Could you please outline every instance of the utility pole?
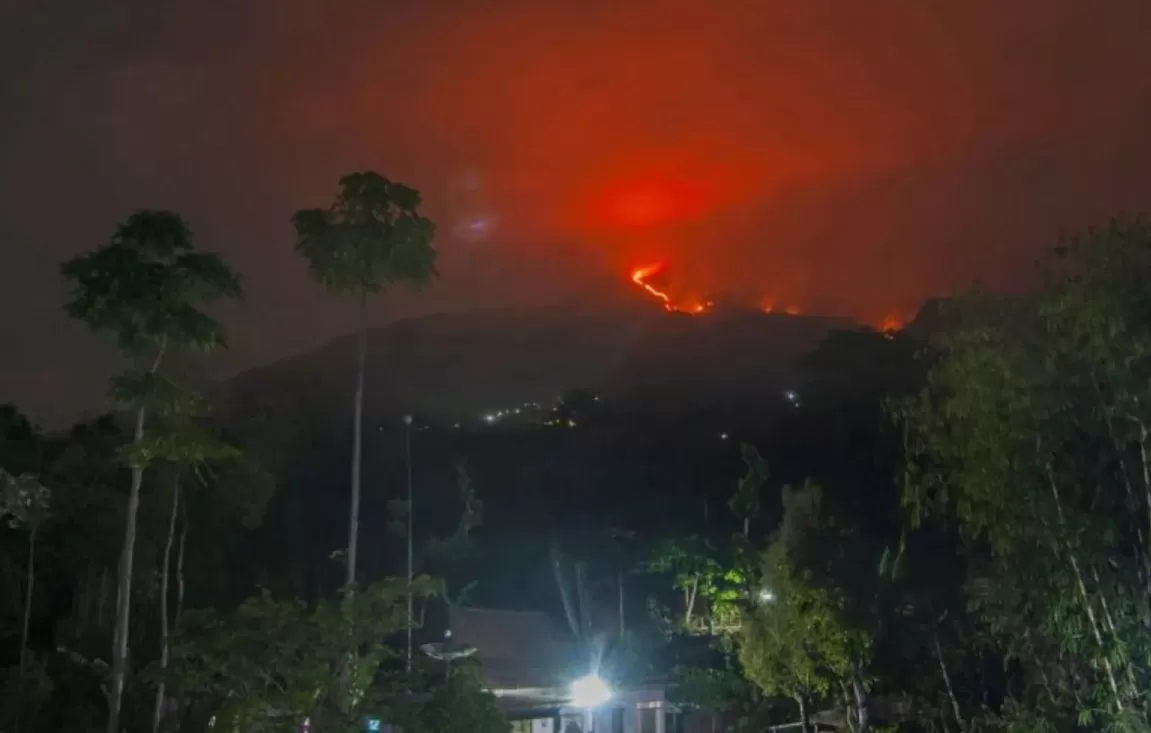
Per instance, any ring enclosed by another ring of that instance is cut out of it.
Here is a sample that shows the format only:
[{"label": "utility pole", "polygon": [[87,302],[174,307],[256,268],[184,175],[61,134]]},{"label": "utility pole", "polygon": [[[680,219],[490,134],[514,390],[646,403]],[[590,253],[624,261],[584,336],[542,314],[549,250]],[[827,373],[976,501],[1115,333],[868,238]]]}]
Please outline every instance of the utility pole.
[{"label": "utility pole", "polygon": [[413,572],[414,553],[413,522],[414,507],[413,498],[412,463],[411,437],[412,421],[411,414],[404,416],[407,481],[407,631],[407,641],[406,670],[410,681],[412,666],[413,640]]}]

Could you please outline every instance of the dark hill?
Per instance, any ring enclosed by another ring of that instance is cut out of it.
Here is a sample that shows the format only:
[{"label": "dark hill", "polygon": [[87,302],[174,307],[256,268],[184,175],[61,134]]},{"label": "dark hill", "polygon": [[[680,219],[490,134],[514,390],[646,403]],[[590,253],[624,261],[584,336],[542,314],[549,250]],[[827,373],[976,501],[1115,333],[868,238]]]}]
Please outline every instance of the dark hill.
[{"label": "dark hill", "polygon": [[[702,316],[665,313],[645,303],[600,309],[495,310],[433,315],[398,322],[369,332],[366,417],[369,422],[408,411],[444,421],[470,421],[489,409],[531,401],[550,402],[571,388],[591,388],[614,402],[675,403],[678,407],[754,400],[792,385],[798,364],[834,328],[863,328],[841,319],[761,313],[753,310],[722,310]],[[335,417],[349,412],[355,354],[355,338],[349,334],[316,350],[238,375],[222,387],[226,413]]]},{"label": "dark hill", "polygon": [[[553,541],[596,562],[610,562],[609,524],[651,535],[676,526],[692,532],[714,531],[726,517],[729,494],[743,468],[740,445],[758,445],[771,467],[773,487],[814,477],[867,505],[866,497],[891,481],[877,439],[874,397],[900,373],[901,343],[847,321],[730,309],[697,317],[666,313],[642,303],[632,306],[443,314],[399,322],[370,332],[366,447],[361,514],[361,572],[369,579],[401,571],[405,548],[389,527],[390,502],[402,497],[411,466],[419,540],[453,533],[460,511],[457,466],[462,465],[485,505],[474,551],[464,565],[436,571],[458,584],[480,580],[475,602],[499,607],[550,608],[557,600],[553,568],[548,559]],[[276,489],[258,531],[240,546],[219,549],[224,562],[245,567],[250,581],[288,595],[307,595],[337,588],[343,573],[330,555],[346,543],[354,337],[349,335],[306,354],[243,374],[221,387],[233,413],[228,428],[276,476]],[[513,419],[492,429],[481,415],[528,401],[546,403],[581,386],[603,396],[599,406],[571,398],[561,411],[579,418],[549,426]],[[411,436],[396,417],[410,411],[422,417]],[[789,401],[781,392],[794,386],[804,390],[803,400]],[[775,522],[780,507],[768,501],[763,523]],[[635,613],[644,614],[642,594],[634,593]],[[404,454],[410,436],[412,461]]]}]

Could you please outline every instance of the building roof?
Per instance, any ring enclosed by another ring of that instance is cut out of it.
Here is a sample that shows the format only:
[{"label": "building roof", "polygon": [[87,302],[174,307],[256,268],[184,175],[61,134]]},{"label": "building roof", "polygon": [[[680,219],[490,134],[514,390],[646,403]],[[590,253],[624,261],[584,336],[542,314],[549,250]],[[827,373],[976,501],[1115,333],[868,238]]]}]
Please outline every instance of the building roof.
[{"label": "building roof", "polygon": [[447,611],[453,642],[477,648],[474,658],[480,662],[485,683],[490,689],[507,690],[548,687],[565,684],[583,667],[579,646],[571,636],[565,633],[544,613],[533,611],[517,611],[451,606]]}]

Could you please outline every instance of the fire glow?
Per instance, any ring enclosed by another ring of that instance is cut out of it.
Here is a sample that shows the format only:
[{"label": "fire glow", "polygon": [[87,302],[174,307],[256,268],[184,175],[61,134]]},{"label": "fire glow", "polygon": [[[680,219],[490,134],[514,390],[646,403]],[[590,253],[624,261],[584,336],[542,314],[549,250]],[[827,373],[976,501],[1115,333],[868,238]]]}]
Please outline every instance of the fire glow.
[{"label": "fire glow", "polygon": [[689,302],[679,303],[674,302],[669,294],[651,283],[650,279],[665,270],[663,262],[637,268],[631,274],[632,281],[650,295],[660,301],[662,306],[666,311],[696,315],[703,313],[713,304],[709,301],[694,300]]},{"label": "fire glow", "polygon": [[[657,300],[665,311],[693,315],[707,313],[715,304],[710,300],[695,299],[679,300],[666,290],[651,282],[666,270],[666,263],[659,262],[633,269],[630,278],[632,282],[653,298]],[[804,309],[794,304],[778,304],[775,298],[769,297],[760,301],[759,308],[765,314],[780,314],[794,317],[804,315]],[[904,328],[906,321],[901,317],[890,312],[874,326],[880,333],[891,336]]]}]

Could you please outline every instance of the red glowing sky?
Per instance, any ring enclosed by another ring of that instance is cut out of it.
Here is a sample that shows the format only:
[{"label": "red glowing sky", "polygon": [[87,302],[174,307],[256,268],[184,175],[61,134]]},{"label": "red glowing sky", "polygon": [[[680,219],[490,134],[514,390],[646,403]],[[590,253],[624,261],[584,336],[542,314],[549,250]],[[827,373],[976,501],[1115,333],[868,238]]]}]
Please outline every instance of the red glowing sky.
[{"label": "red glowing sky", "polygon": [[[44,405],[82,392],[72,370],[74,348],[102,351],[61,317],[56,261],[101,241],[118,218],[140,205],[174,207],[189,216],[203,245],[221,250],[246,273],[249,302],[228,317],[235,334],[234,366],[256,363],[313,345],[346,329],[346,308],[318,293],[291,252],[288,218],[295,208],[327,202],[341,173],[371,167],[421,187],[442,230],[443,279],[431,293],[377,304],[378,321],[423,310],[550,301],[601,290],[645,263],[666,262],[663,285],[692,298],[721,293],[878,321],[912,311],[921,298],[979,280],[998,286],[1017,286],[1031,259],[1060,235],[1117,212],[1147,209],[1151,194],[1151,90],[1151,10],[1143,0],[868,0],[729,0],[715,4],[676,0],[237,0],[231,3],[125,0],[112,12],[78,0],[43,3],[20,0],[0,11],[12,42],[0,45],[0,64],[20,72],[0,77],[0,334],[23,349],[0,364],[0,396],[57,391]],[[476,242],[449,235],[459,221],[481,210],[491,217],[488,234]]]}]

